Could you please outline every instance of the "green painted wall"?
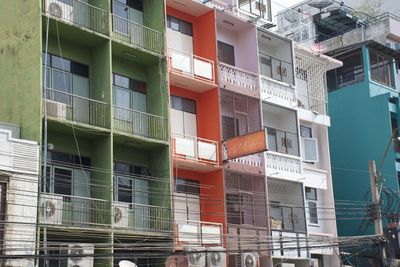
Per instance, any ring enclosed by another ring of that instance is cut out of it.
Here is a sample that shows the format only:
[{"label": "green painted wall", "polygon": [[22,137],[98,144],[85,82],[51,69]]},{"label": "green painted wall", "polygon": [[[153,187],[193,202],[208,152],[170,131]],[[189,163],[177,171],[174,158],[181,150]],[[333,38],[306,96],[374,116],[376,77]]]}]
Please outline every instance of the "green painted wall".
[{"label": "green painted wall", "polygon": [[150,152],[143,149],[125,145],[114,144],[114,161],[119,161],[131,163],[140,165],[148,167],[150,167]]},{"label": "green painted wall", "polygon": [[152,28],[160,32],[165,33],[165,20],[164,13],[165,15],[163,1],[157,0],[145,0],[147,1],[143,1],[144,9],[144,24],[148,27]]},{"label": "green painted wall", "polygon": [[28,140],[40,141],[41,137],[41,71],[39,67],[41,58],[41,27],[40,0],[34,0],[32,1],[25,1],[22,5],[20,1],[0,1],[0,79],[1,83],[0,92],[0,121],[17,124],[21,124],[21,137]]},{"label": "green painted wall", "polygon": [[[371,86],[368,73],[365,82],[354,84],[329,93],[329,108],[332,125],[329,129],[332,170],[335,200],[367,201],[371,199],[369,192],[364,200],[363,195],[370,191],[370,185],[368,167],[369,160],[375,160],[378,167],[391,136],[391,127],[389,107],[390,92],[382,87],[381,94],[377,96],[371,97],[371,90],[376,91],[376,85]],[[347,210],[337,210],[338,235],[342,236],[366,234],[373,234],[373,224],[364,232],[359,230],[362,220],[363,214],[346,213]],[[398,187],[397,175],[395,167],[395,154],[392,143],[381,171],[382,175],[385,179],[385,185],[397,191]]]}]

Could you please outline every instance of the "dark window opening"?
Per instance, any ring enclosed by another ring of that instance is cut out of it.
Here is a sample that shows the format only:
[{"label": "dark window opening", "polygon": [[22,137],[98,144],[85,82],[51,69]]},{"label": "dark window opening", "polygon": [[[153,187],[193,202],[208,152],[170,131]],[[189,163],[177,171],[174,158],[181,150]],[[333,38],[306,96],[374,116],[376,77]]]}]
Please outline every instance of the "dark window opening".
[{"label": "dark window opening", "polygon": [[175,181],[175,192],[178,193],[190,194],[195,195],[199,195],[200,193],[200,185],[198,181],[196,180],[189,179],[177,178]]},{"label": "dark window opening", "polygon": [[374,81],[390,87],[393,88],[395,87],[394,75],[393,68],[393,59],[387,56],[381,54],[370,49],[369,50],[369,56],[371,75],[371,79]]},{"label": "dark window opening", "polygon": [[186,98],[172,95],[171,98],[171,107],[174,109],[190,113],[195,114],[196,114],[196,102],[193,100]]},{"label": "dark window opening", "polygon": [[364,79],[364,71],[362,57],[362,53],[361,48],[342,55],[335,57],[337,59],[343,62],[343,66],[341,67],[327,72],[327,76],[328,90],[333,91],[342,87],[363,81]]},{"label": "dark window opening", "polygon": [[230,65],[235,66],[235,59],[234,46],[231,45],[223,42],[222,41],[218,41],[218,60],[222,62]]}]

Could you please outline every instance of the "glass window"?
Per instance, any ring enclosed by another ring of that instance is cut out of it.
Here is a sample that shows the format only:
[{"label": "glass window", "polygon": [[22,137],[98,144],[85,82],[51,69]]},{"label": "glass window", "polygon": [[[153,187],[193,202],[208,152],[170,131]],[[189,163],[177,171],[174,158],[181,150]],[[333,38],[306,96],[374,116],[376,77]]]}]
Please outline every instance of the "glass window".
[{"label": "glass window", "polygon": [[84,77],[89,77],[89,69],[86,65],[75,62],[71,62],[71,73]]},{"label": "glass window", "polygon": [[68,60],[57,56],[52,55],[51,58],[52,58],[51,63],[52,67],[60,69],[65,71],[70,72],[71,68],[70,63],[72,63]]},{"label": "glass window", "polygon": [[132,203],[133,197],[133,180],[130,178],[125,177],[117,176],[118,185],[118,200],[119,202]]},{"label": "glass window", "polygon": [[196,103],[194,100],[178,96],[173,96],[172,94],[171,99],[171,105],[173,109],[179,110],[190,113],[195,114],[196,114]]},{"label": "glass window", "polygon": [[307,202],[308,204],[309,217],[310,223],[314,224],[318,224],[318,219],[317,200],[317,189],[313,188],[306,187],[305,189]]},{"label": "glass window", "polygon": [[71,195],[72,193],[72,170],[70,169],[57,168],[54,168],[54,194]]},{"label": "glass window", "polygon": [[222,41],[218,41],[218,60],[222,62],[230,65],[235,66],[234,48],[235,47],[231,45],[223,42]]},{"label": "glass window", "polygon": [[371,74],[371,78],[372,80],[387,86],[394,88],[393,66],[392,59],[386,56],[374,51],[370,49],[369,52],[370,64]]},{"label": "glass window", "polygon": [[167,16],[167,27],[175,31],[179,31],[181,33],[189,36],[193,36],[192,24],[190,23],[175,17],[171,16]]},{"label": "glass window", "polygon": [[200,193],[200,186],[198,181],[189,179],[177,178],[175,181],[175,192],[180,193],[190,194],[195,195],[199,195]]},{"label": "glass window", "polygon": [[53,68],[52,75],[52,81],[53,81],[52,85],[52,89],[68,93],[70,93],[72,92],[71,83],[71,75],[68,73],[54,69]]},{"label": "glass window", "polygon": [[312,129],[309,127],[304,126],[300,126],[300,131],[301,137],[308,138],[312,138]]}]

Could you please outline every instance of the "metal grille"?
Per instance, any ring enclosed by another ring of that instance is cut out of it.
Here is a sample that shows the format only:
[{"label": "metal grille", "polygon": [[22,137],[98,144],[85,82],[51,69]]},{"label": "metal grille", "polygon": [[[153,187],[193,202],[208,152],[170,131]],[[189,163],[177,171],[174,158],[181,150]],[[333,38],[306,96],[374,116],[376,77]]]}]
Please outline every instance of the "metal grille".
[{"label": "metal grille", "polygon": [[315,112],[326,115],[327,113],[327,102],[326,71],[327,73],[326,63],[314,59],[310,56],[305,55],[303,54],[307,52],[303,50],[301,54],[297,52],[295,56],[296,64],[296,83],[298,98],[299,107]]}]

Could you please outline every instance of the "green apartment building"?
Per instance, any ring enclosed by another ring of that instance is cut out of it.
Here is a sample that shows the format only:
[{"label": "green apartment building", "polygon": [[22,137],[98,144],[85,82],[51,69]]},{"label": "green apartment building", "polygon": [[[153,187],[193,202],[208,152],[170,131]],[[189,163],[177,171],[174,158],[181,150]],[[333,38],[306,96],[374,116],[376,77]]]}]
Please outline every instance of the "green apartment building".
[{"label": "green apartment building", "polygon": [[[73,261],[82,259],[64,256],[76,249],[84,254],[96,254],[92,259],[95,266],[117,266],[120,260],[133,260],[143,266],[155,266],[166,261],[159,249],[156,256],[152,250],[154,244],[165,246],[165,256],[172,251],[171,172],[168,113],[169,107],[167,76],[167,63],[165,55],[165,8],[162,0],[36,0],[18,1],[0,1],[0,121],[20,125],[21,138],[40,142],[42,149],[42,172],[38,202],[40,209],[37,231],[38,244],[37,266],[44,266],[44,258],[50,259],[47,266],[81,266]],[[143,250],[132,255],[139,241]]]}]

